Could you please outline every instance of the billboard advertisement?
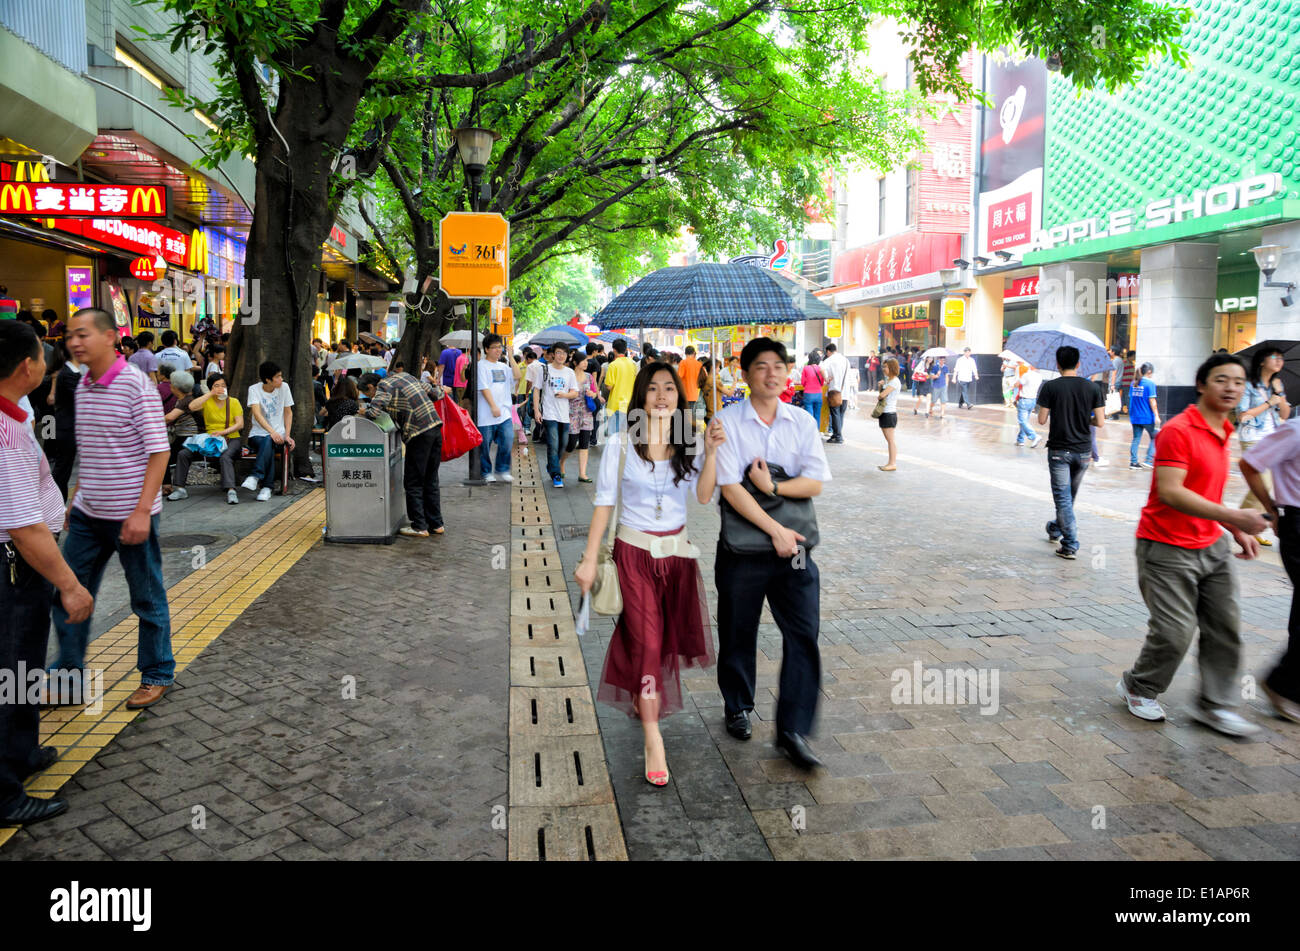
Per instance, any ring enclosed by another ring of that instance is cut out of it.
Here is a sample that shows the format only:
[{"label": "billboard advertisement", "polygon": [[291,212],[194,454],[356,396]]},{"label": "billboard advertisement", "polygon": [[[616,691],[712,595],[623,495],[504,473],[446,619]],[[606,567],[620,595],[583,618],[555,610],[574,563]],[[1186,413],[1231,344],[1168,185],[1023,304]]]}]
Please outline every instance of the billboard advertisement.
[{"label": "billboard advertisement", "polygon": [[989,56],[984,62],[984,89],[993,105],[983,110],[981,144],[981,167],[978,196],[979,234],[977,254],[988,257],[999,251],[1018,257],[1029,250],[1042,221],[1047,92],[1047,71],[1044,62],[1033,57],[1019,62]]}]

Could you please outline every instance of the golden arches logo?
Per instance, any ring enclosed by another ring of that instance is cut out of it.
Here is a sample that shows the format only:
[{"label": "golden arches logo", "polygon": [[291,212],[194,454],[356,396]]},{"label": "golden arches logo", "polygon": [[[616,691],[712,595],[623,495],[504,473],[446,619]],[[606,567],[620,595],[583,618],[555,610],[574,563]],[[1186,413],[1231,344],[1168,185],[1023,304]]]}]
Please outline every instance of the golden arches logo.
[{"label": "golden arches logo", "polygon": [[206,272],[208,261],[208,241],[206,232],[200,230],[192,233],[189,237],[189,249],[186,266],[189,271]]},{"label": "golden arches logo", "polygon": [[132,189],[130,201],[130,213],[134,215],[151,213],[159,217],[163,217],[163,202],[161,189],[151,186]]},{"label": "golden arches logo", "polygon": [[33,212],[33,199],[31,191],[27,184],[19,184],[7,182],[0,185],[0,212],[17,212],[22,211]]},{"label": "golden arches logo", "polygon": [[20,182],[45,183],[50,182],[47,167],[41,162],[16,162],[14,168],[15,176],[13,181]]}]

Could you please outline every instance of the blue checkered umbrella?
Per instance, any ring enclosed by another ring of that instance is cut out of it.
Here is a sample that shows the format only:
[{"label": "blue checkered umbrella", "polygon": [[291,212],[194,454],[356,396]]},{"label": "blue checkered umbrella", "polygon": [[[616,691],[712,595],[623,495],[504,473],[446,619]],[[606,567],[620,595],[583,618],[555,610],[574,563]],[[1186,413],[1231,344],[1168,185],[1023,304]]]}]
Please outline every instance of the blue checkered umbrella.
[{"label": "blue checkered umbrella", "polygon": [[1056,349],[1062,346],[1074,346],[1080,351],[1079,376],[1086,377],[1111,370],[1112,365],[1105,346],[1097,336],[1088,331],[1060,322],[1041,322],[1023,326],[1011,332],[1005,340],[1005,349],[1011,351],[1032,366],[1057,372]]},{"label": "blue checkered umbrella", "polygon": [[647,327],[677,330],[762,323],[791,323],[802,320],[835,319],[839,314],[798,283],[776,276],[768,270],[740,264],[703,263],[695,265],[663,268],[646,275],[592,317],[592,322],[602,326]]},{"label": "blue checkered umbrella", "polygon": [[553,325],[533,335],[529,340],[529,344],[539,344],[543,346],[550,346],[556,343],[563,343],[571,347],[579,345],[585,346],[589,341],[588,335],[567,325]]},{"label": "blue checkered umbrella", "polygon": [[604,331],[596,336],[595,340],[605,343],[611,344],[617,340],[621,339],[629,343],[635,342],[630,336],[613,331]]}]

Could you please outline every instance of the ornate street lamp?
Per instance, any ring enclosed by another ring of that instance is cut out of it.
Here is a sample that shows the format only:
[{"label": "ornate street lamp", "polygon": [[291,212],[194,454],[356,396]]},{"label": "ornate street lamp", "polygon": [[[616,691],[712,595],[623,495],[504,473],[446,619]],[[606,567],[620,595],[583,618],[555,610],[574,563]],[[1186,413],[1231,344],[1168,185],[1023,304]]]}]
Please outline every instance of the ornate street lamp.
[{"label": "ornate street lamp", "polygon": [[[480,194],[480,179],[490,159],[494,143],[500,139],[500,135],[492,130],[473,127],[454,129],[458,155],[470,179],[470,207],[473,212],[479,212]],[[473,421],[477,424],[478,302],[476,298],[472,303],[470,326],[470,357],[467,369],[467,381],[469,412]],[[468,462],[469,473],[465,485],[480,486],[485,484],[482,477],[480,455],[481,449],[477,447],[470,452]]]}]

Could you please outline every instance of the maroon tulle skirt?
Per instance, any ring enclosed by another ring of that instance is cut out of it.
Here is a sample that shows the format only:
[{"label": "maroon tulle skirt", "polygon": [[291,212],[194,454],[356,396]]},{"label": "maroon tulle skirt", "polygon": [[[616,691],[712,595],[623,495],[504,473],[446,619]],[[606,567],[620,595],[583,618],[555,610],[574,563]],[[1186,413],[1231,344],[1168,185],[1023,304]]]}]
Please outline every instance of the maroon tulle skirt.
[{"label": "maroon tulle skirt", "polygon": [[[680,667],[708,667],[716,661],[702,577],[696,560],[677,556],[655,559],[651,553],[616,539],[612,555],[618,570],[624,608],[613,633],[596,698],[637,718],[637,699],[644,693],[658,694],[660,718],[683,708]],[[658,532],[650,534],[671,535],[677,532]]]}]

